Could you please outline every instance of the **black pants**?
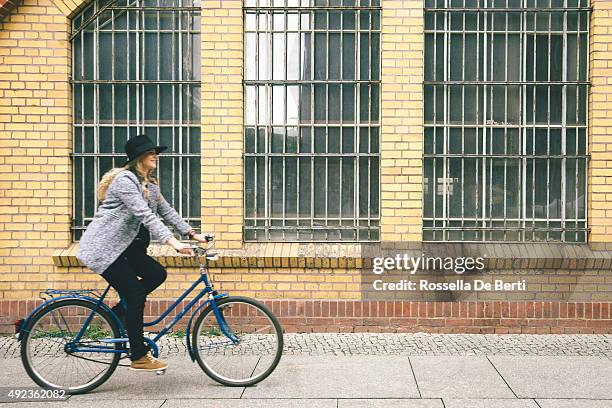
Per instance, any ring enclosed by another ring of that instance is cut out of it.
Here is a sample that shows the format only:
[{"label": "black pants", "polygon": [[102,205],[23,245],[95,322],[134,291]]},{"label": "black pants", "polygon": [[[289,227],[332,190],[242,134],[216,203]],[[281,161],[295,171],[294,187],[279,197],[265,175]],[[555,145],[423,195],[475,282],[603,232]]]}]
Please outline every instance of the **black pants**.
[{"label": "black pants", "polygon": [[130,360],[136,360],[145,355],[151,348],[144,342],[143,327],[143,321],[144,307],[147,295],[163,283],[166,279],[167,273],[164,267],[146,253],[146,249],[149,243],[148,231],[143,226],[137,237],[125,251],[102,273],[102,277],[124,298],[127,304],[126,319],[126,325],[130,346]]}]

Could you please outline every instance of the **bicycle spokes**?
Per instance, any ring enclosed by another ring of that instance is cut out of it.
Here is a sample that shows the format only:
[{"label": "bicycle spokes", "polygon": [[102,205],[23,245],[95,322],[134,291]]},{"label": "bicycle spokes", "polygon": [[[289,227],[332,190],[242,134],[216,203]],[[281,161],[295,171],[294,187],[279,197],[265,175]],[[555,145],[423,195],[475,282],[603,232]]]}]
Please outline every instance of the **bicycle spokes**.
[{"label": "bicycle spokes", "polygon": [[228,385],[236,385],[251,382],[256,382],[268,374],[278,361],[282,348],[282,334],[279,326],[275,325],[275,318],[255,302],[241,300],[229,298],[219,302],[218,315],[211,307],[197,322],[194,333],[194,344],[203,369],[214,379]]},{"label": "bicycle spokes", "polygon": [[75,337],[80,332],[83,325],[93,311],[90,307],[73,304],[51,308],[34,321],[26,340],[25,357],[33,374],[49,387],[67,389],[83,387],[94,381],[106,372],[115,358],[115,353],[107,352],[116,349],[115,345],[104,344],[101,339],[115,336],[113,330],[106,318],[95,312],[79,339]]}]

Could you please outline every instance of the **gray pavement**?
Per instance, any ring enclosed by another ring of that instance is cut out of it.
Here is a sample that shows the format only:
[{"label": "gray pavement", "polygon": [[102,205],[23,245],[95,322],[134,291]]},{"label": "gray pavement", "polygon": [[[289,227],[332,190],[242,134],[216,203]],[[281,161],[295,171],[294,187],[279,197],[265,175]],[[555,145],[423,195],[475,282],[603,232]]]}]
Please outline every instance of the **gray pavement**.
[{"label": "gray pavement", "polygon": [[[238,407],[251,408],[278,407],[347,408],[351,407],[466,408],[612,408],[612,335],[496,335],[366,334],[327,334],[305,335],[287,334],[285,352],[277,369],[267,379],[255,386],[244,388],[224,387],[209,379],[196,364],[184,355],[180,340],[172,339],[160,356],[171,365],[167,373],[161,377],[151,373],[137,373],[120,366],[107,382],[89,394],[72,396],[66,402],[33,402],[7,403],[0,406],[39,407],[49,408],[70,406],[103,408],[140,407]],[[0,383],[4,387],[34,387],[16,354],[6,351],[15,345],[7,338],[0,341],[0,349],[6,357],[1,360]]]}]

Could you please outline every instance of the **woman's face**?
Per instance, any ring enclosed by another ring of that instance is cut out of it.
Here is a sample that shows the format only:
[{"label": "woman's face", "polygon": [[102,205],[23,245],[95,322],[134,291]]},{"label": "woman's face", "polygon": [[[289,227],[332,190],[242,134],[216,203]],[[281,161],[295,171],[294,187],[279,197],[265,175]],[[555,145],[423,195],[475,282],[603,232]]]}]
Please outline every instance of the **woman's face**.
[{"label": "woman's face", "polygon": [[141,161],[143,165],[146,170],[153,169],[155,169],[157,166],[158,155],[155,150],[151,150],[143,154]]}]

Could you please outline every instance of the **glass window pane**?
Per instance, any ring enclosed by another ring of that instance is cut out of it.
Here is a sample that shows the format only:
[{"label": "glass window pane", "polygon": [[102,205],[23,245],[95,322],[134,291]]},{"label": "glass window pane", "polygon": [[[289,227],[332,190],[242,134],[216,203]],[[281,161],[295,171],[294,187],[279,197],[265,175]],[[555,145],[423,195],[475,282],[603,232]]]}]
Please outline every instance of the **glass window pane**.
[{"label": "glass window pane", "polygon": [[286,124],[298,124],[298,113],[300,100],[299,87],[297,86],[289,86],[286,88],[287,96],[287,101],[286,105],[287,109],[286,116]]},{"label": "glass window pane", "polygon": [[329,61],[328,74],[328,78],[331,79],[336,80],[341,78],[341,63],[342,55],[340,43],[340,33],[330,33],[328,36],[329,43],[328,48]]},{"label": "glass window pane", "polygon": [[298,33],[287,33],[287,46],[286,55],[287,77],[288,80],[295,80],[299,79],[300,73],[300,68],[299,64],[300,60],[300,39]]},{"label": "glass window pane", "polygon": [[342,79],[346,80],[355,79],[356,56],[355,47],[355,34],[344,33],[342,37]]},{"label": "glass window pane", "polygon": [[327,44],[327,37],[325,33],[315,33],[315,42],[317,45],[314,49],[314,65],[315,73],[314,80],[320,80],[327,79],[327,47],[320,45],[323,44]]},{"label": "glass window pane", "polygon": [[245,80],[253,80],[257,78],[256,75],[256,39],[257,37],[255,33],[248,33],[245,37]]},{"label": "glass window pane", "polygon": [[355,115],[355,85],[351,84],[344,84],[342,87],[342,120],[345,122],[350,122],[354,121]]}]

